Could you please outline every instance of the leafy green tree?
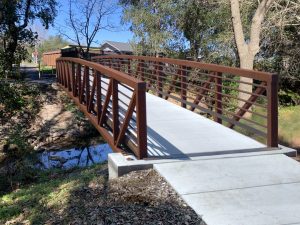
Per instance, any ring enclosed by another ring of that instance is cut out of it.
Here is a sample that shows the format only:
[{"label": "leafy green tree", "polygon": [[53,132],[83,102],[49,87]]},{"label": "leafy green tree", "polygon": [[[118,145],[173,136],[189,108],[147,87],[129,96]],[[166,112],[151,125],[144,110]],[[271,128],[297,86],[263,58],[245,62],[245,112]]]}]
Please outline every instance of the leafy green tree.
[{"label": "leafy green tree", "polygon": [[175,29],[176,28],[175,23],[177,21],[172,20],[174,14],[178,12],[178,5],[173,4],[173,0],[121,0],[120,2],[124,7],[124,11],[123,22],[131,24],[130,30],[134,33],[135,37],[135,42],[137,43],[138,47],[137,46],[138,53],[146,54],[155,56],[161,53],[165,53],[172,45],[176,47],[175,40],[181,39]]},{"label": "leafy green tree", "polygon": [[[119,0],[124,7],[124,22],[131,22],[131,28],[134,33],[138,52],[154,55],[157,51],[162,52],[174,57],[179,57],[178,50],[187,50],[194,59],[201,57],[203,61],[249,69],[260,69],[280,74],[282,87],[296,91],[300,90],[300,66],[299,61],[300,53],[299,49],[300,19],[300,2],[296,0],[261,0],[257,1],[249,0],[155,0]],[[240,89],[252,91],[252,86],[241,84]],[[247,99],[249,95],[239,97]],[[178,55],[174,54],[177,50]],[[252,82],[251,78],[248,82]]]},{"label": "leafy green tree", "polygon": [[33,32],[29,27],[30,23],[37,19],[41,21],[42,25],[47,29],[53,22],[56,15],[56,0],[2,0],[0,6],[0,38],[1,42],[0,53],[0,60],[1,74],[11,75],[13,68],[13,64],[19,64],[22,60],[26,58],[27,52],[26,47],[34,44],[37,39],[37,33]]},{"label": "leafy green tree", "polygon": [[299,94],[300,94],[300,37],[300,2],[292,0],[281,0],[276,2],[271,8],[268,14],[268,20],[267,20],[262,34],[261,49],[256,61],[256,66],[258,69],[270,71],[278,73],[281,79],[280,84],[282,89],[286,90],[290,90]]},{"label": "leafy green tree", "polygon": [[220,62],[229,55],[230,57],[235,58],[235,52],[232,50],[233,46],[232,38],[228,39],[227,37],[230,30],[230,20],[221,20],[218,18],[225,18],[230,17],[230,12],[228,8],[214,0],[182,0],[178,9],[181,9],[182,14],[175,14],[173,20],[176,20],[177,28],[181,33],[182,31],[184,37],[189,43],[189,50],[191,57],[195,60],[201,58],[208,62]]},{"label": "leafy green tree", "polygon": [[42,41],[39,45],[37,50],[38,50],[40,56],[45,52],[57,50],[62,48],[72,43],[62,38],[62,36],[58,35],[55,36],[51,36],[48,38]]},{"label": "leafy green tree", "polygon": [[[230,29],[230,20],[219,20],[218,18],[230,17],[230,10],[214,0],[131,0],[122,0],[120,1],[124,8],[123,21],[131,24],[131,30],[135,33],[134,41],[136,44],[136,53],[143,54],[155,55],[160,52],[177,57],[181,57],[181,52],[188,52],[190,56],[196,60],[199,56],[203,57],[206,61],[220,61],[220,58],[228,58],[227,54],[234,58],[236,53],[232,50],[233,44],[232,38],[224,38]],[[222,50],[222,57],[217,57],[216,51]],[[228,42],[224,45],[224,39]]]}]

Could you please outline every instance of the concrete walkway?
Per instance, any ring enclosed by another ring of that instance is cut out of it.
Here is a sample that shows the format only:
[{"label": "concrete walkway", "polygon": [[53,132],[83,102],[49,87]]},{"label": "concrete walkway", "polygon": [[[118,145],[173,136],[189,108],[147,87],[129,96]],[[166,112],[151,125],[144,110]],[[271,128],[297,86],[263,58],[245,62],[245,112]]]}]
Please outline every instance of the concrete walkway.
[{"label": "concrete walkway", "polygon": [[272,155],[266,155],[242,157],[214,159],[171,163],[155,164],[154,168],[160,173],[195,212],[203,218],[207,225],[283,225],[300,224],[300,164],[296,161],[282,154],[276,154]]}]

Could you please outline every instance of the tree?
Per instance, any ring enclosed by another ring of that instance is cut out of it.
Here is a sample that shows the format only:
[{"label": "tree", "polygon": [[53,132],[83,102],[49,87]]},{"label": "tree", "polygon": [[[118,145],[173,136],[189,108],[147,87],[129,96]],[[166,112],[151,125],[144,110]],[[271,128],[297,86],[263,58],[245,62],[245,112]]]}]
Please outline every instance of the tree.
[{"label": "tree", "polygon": [[[246,69],[253,69],[255,55],[259,52],[260,48],[260,36],[262,28],[263,22],[265,18],[267,12],[274,0],[262,0],[259,4],[255,12],[251,21],[250,32],[248,41],[245,37],[245,34],[243,30],[243,26],[240,11],[240,5],[239,0],[230,0],[232,19],[234,34],[236,44],[240,61],[240,67]],[[250,78],[241,77],[240,80],[247,83],[239,83],[239,89],[248,92],[252,92],[252,85],[250,84],[254,81]],[[243,92],[239,92],[239,98],[246,100],[249,98],[249,94]],[[239,104],[241,107],[244,103],[242,100]]]},{"label": "tree", "polygon": [[191,56],[196,60],[200,57],[208,62],[217,62],[219,57],[216,56],[215,52],[220,51],[220,55],[224,55],[228,52],[225,48],[231,47],[232,49],[232,45],[229,38],[225,45],[223,36],[222,38],[223,33],[225,33],[230,29],[228,20],[220,20],[217,18],[225,18],[229,17],[229,13],[226,7],[214,0],[185,0],[180,2],[180,4],[178,7],[178,11],[183,13],[174,14],[172,20],[176,20],[177,28],[182,33],[185,38],[189,43],[190,51]]},{"label": "tree", "polygon": [[62,48],[71,43],[61,37],[60,35],[55,35],[57,36],[51,36],[47,39],[43,41],[39,44],[38,49],[39,55],[41,55],[45,52],[57,50]]},{"label": "tree", "polygon": [[[77,43],[79,47],[81,54],[84,58],[89,58],[89,54],[90,48],[92,44],[96,35],[102,30],[108,30],[114,28],[113,24],[109,20],[109,16],[115,12],[116,8],[116,4],[113,3],[113,1],[99,0],[78,0],[80,1],[72,0],[68,0],[68,18],[66,21],[66,25],[63,31],[61,28],[58,32],[73,42]],[[73,35],[69,34],[72,33]]]},{"label": "tree", "polygon": [[26,45],[33,45],[37,38],[37,34],[28,27],[34,20],[39,19],[45,28],[48,29],[49,25],[51,25],[55,17],[56,13],[55,6],[56,8],[56,0],[2,0],[0,7],[1,12],[0,17],[0,37],[1,41],[0,56],[2,71],[2,75],[6,73],[11,74],[13,68],[13,64],[19,64],[22,60],[26,58],[26,52],[27,54]]},{"label": "tree", "polygon": [[275,1],[270,8],[268,17],[264,26],[268,29],[263,29],[261,44],[261,51],[257,57],[264,59],[259,61],[258,65],[260,69],[270,71],[276,71],[280,76],[281,82],[281,89],[290,90],[299,94],[300,94],[300,38],[300,2],[293,0]]},{"label": "tree", "polygon": [[[287,52],[285,48],[281,48],[281,52],[270,50],[272,44],[279,46],[284,46],[288,48],[291,42],[281,42],[283,38],[287,41],[286,34],[291,32],[287,32],[288,30],[292,31],[292,35],[293,38],[297,37],[297,26],[299,31],[300,19],[299,14],[300,8],[300,4],[298,1],[290,0],[263,0],[256,2],[244,0],[242,3],[249,4],[252,8],[253,15],[251,19],[251,23],[249,26],[249,31],[244,32],[240,11],[240,2],[237,0],[230,0],[233,27],[235,40],[239,56],[241,68],[249,69],[253,69],[256,56],[266,56],[268,51],[269,57],[275,59],[282,58],[283,52]],[[242,84],[238,87],[242,90],[252,92],[252,85]],[[250,95],[240,92],[238,96],[242,99],[247,99]],[[272,68],[278,72],[282,72],[275,63]],[[241,80],[252,84],[252,79],[241,78]],[[294,67],[293,62],[288,67]],[[273,39],[275,38],[275,42],[269,41]]]},{"label": "tree", "polygon": [[123,17],[123,22],[131,24],[130,29],[134,34],[135,41],[138,46],[139,52],[149,55],[156,56],[160,53],[166,53],[171,46],[177,46],[174,40],[180,41],[180,34],[177,32],[175,22],[172,18],[175,13],[179,13],[178,9],[179,9],[178,4],[172,4],[175,2],[172,0],[121,0],[120,3],[124,6]]},{"label": "tree", "polygon": [[222,50],[223,59],[227,53],[235,54],[230,48],[232,47],[232,38],[229,39],[225,45],[220,34],[226,33],[225,31],[230,30],[228,20],[220,20],[216,19],[229,17],[230,11],[221,4],[214,0],[183,0],[179,1],[175,0],[121,0],[120,2],[124,7],[123,21],[130,23],[130,27],[134,34],[134,38],[137,45],[138,52],[150,55],[155,55],[159,52],[174,56],[180,57],[182,52],[188,52],[195,60],[201,55],[205,61],[215,62],[219,62],[221,57],[217,57],[216,51]]}]

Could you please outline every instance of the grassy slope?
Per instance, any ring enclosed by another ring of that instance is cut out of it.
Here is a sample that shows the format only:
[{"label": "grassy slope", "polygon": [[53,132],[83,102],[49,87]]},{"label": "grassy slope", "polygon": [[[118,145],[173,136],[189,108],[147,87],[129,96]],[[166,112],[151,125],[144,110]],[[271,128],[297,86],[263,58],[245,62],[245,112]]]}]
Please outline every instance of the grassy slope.
[{"label": "grassy slope", "polygon": [[12,192],[1,197],[0,208],[0,223],[4,223],[5,221],[18,222],[23,222],[27,221],[31,224],[43,224],[55,217],[60,216],[60,214],[68,205],[72,192],[81,188],[86,187],[91,183],[96,182],[99,184],[105,184],[106,176],[101,175],[103,165],[97,165],[97,166],[82,170],[76,170],[72,172],[61,171],[39,172],[37,175],[39,180],[33,184]]},{"label": "grassy slope", "polygon": [[[279,110],[279,142],[282,144],[293,148],[300,149],[300,105],[296,106],[280,107]],[[266,140],[262,137],[256,136],[252,133],[244,130],[236,126],[235,129],[240,132],[253,138],[265,144]],[[260,124],[267,125],[266,120],[259,116],[253,114],[251,119],[256,122]],[[267,131],[258,126],[252,123],[246,122],[248,121],[241,120],[242,123],[250,126],[259,130],[266,132]],[[263,115],[267,115],[265,111],[259,108],[256,108],[255,111]]]},{"label": "grassy slope", "polygon": [[279,136],[280,140],[282,143],[294,148],[300,149],[300,104],[299,106],[283,107],[279,109]]}]

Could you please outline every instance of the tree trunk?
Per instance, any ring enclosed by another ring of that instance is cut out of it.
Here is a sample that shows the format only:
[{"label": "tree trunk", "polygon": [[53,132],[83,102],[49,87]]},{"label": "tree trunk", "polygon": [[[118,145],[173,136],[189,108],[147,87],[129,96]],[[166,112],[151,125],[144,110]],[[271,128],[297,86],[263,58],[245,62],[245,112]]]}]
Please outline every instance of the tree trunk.
[{"label": "tree trunk", "polygon": [[198,54],[197,53],[198,44],[197,43],[195,40],[191,40],[189,41],[190,45],[190,57],[195,61],[197,61]]},{"label": "tree trunk", "polygon": [[[253,68],[254,58],[253,54],[249,53],[246,54],[240,55],[239,54],[240,62],[240,68],[244,69],[248,69],[252,70]],[[252,93],[253,83],[253,79],[244,77],[240,77],[241,84],[240,82],[239,87],[239,89],[244,91],[247,92]],[[245,102],[241,100],[248,100],[251,95],[240,91],[238,95],[239,99],[241,99],[238,104],[239,107],[244,107],[242,106],[246,103]],[[247,113],[243,116],[247,118],[251,117],[251,113],[247,112]],[[244,82],[246,83],[241,83]]]},{"label": "tree trunk", "polygon": [[[262,26],[262,23],[264,19],[266,12],[274,0],[264,0],[260,1],[251,22],[250,34],[250,38],[247,44],[244,34],[239,5],[239,0],[230,0],[231,11],[234,34],[236,44],[239,56],[240,62],[240,68],[253,70],[254,59],[255,55],[259,52],[260,48],[259,44],[260,40],[260,34]],[[253,80],[250,78],[241,77],[239,81],[248,83],[249,84],[241,83],[239,85],[239,89],[247,92],[252,93]],[[249,100],[250,94],[239,92],[238,97],[241,99],[238,104],[240,108],[246,103],[242,100]],[[243,117],[251,117],[251,113],[246,113]]]}]

